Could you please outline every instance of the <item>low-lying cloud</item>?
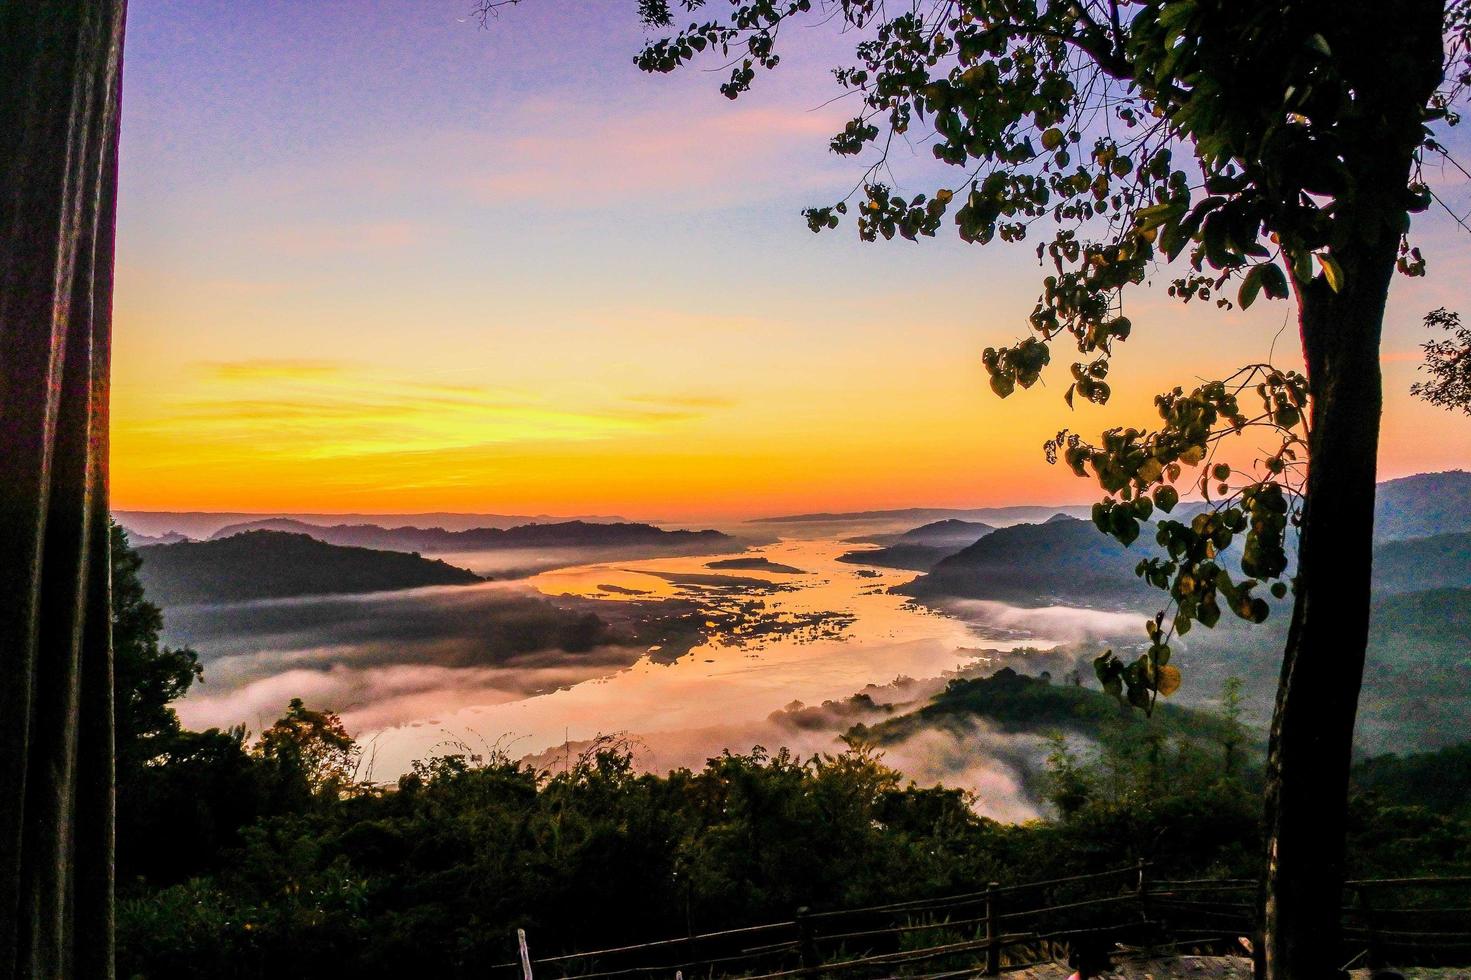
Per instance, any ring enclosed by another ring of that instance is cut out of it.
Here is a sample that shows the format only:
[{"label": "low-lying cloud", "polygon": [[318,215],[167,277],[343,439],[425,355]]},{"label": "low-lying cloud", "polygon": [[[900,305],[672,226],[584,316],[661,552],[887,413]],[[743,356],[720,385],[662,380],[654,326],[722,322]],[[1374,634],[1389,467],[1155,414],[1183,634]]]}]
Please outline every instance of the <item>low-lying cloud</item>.
[{"label": "low-lying cloud", "polygon": [[169,609],[165,641],[197,648],[205,666],[205,680],[179,707],[184,722],[195,727],[269,723],[293,696],[343,713],[350,730],[374,730],[472,704],[488,704],[531,695],[616,671],[645,656],[652,637],[663,638],[658,607],[637,603],[603,604],[594,612],[586,606],[553,604],[520,585],[489,583],[479,586],[423,589],[356,596],[326,596]]}]

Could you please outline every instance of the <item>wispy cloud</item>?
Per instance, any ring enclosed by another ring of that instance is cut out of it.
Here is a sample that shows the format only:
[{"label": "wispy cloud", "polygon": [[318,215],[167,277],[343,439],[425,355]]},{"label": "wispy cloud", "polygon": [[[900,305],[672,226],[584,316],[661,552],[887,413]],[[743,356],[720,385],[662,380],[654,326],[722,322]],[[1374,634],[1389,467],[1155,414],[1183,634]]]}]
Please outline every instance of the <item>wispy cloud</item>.
[{"label": "wispy cloud", "polygon": [[638,394],[628,396],[623,400],[634,403],[702,410],[714,410],[734,407],[737,403],[734,398],[713,394]]},{"label": "wispy cloud", "polygon": [[253,453],[311,460],[354,458],[388,454],[430,454],[493,445],[596,440],[641,433],[698,420],[720,403],[716,400],[675,395],[667,399],[649,396],[580,404],[556,403],[528,392],[491,386],[424,379],[345,361],[256,359],[199,364],[198,380],[162,402],[152,417],[129,421],[130,432],[235,449],[248,445]]},{"label": "wispy cloud", "polygon": [[226,381],[247,381],[289,379],[317,379],[338,374],[344,369],[343,362],[328,360],[286,359],[265,358],[230,361],[204,362],[200,366],[205,373],[214,378]]}]

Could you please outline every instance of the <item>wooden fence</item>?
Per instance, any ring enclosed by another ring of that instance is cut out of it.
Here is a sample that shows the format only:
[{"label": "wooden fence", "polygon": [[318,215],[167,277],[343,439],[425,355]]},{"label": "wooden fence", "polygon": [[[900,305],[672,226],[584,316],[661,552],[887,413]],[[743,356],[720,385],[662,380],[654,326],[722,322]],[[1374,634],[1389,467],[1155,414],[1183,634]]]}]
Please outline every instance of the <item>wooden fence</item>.
[{"label": "wooden fence", "polygon": [[[927,980],[983,974],[990,976],[1078,954],[1086,965],[1099,965],[1119,949],[1143,952],[1188,949],[1203,952],[1238,952],[1255,928],[1257,882],[1237,879],[1172,880],[1152,877],[1145,862],[1128,868],[1002,887],[993,883],[981,891],[836,911],[800,909],[788,920],[613,948],[534,957],[535,936],[521,933],[521,958],[490,966],[490,975],[498,980],[538,980],[658,977],[692,979],[739,976],[760,980],[830,976],[841,979],[898,976]],[[1471,963],[1471,876],[1353,881],[1345,885],[1344,966]]]}]

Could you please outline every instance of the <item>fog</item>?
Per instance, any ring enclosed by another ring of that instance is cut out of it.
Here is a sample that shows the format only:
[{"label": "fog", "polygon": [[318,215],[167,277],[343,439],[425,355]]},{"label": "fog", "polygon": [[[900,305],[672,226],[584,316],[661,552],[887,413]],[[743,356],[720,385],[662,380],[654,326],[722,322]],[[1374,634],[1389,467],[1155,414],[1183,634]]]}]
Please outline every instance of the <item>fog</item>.
[{"label": "fog", "polygon": [[[1025,673],[1064,672],[1090,645],[1140,633],[1141,615],[1051,607],[1032,610],[970,599],[931,609],[891,590],[914,577],[911,571],[866,568],[837,561],[849,547],[832,538],[781,542],[743,553],[803,571],[759,577],[759,569],[725,576],[706,566],[721,555],[612,561],[545,572],[529,579],[371,594],[179,607],[167,610],[167,643],[189,643],[200,652],[207,677],[178,708],[184,724],[196,728],[244,724],[257,732],[281,714],[291,697],[341,713],[345,724],[375,755],[374,779],[390,781],[411,764],[456,743],[511,745],[543,766],[556,767],[599,735],[620,734],[631,740],[637,766],[650,772],[699,767],[719,752],[786,748],[804,757],[843,750],[842,734],[920,708],[955,676],[987,675],[1008,664]],[[978,812],[1004,821],[1038,816],[1035,780],[1047,748],[1042,736],[1003,733],[975,720],[875,734],[885,761],[921,785],[940,783],[968,791]]]}]

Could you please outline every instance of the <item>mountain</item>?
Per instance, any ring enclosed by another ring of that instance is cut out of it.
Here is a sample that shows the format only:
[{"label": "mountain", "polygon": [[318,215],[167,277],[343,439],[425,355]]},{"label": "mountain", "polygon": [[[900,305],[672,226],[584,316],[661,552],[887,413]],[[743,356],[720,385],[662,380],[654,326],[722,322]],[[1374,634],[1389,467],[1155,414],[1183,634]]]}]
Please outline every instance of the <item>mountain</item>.
[{"label": "mountain", "polygon": [[167,532],[161,535],[155,536],[136,533],[128,533],[129,545],[135,548],[151,545],[184,543],[192,539],[177,532]]},{"label": "mountain", "polygon": [[917,544],[897,544],[882,548],[851,551],[840,556],[836,559],[843,563],[928,572],[957,551],[957,547],[940,547]]},{"label": "mountain", "polygon": [[[1160,554],[1148,524],[1131,549],[1098,532],[1092,523],[1059,513],[1040,524],[1021,524],[999,529],[953,555],[934,562],[930,573],[901,590],[919,597],[985,598],[1033,607],[1055,601],[1084,606],[1119,606],[1147,598],[1156,605],[1164,595],[1148,588],[1133,573],[1140,559]],[[1378,595],[1471,587],[1471,473],[1455,472],[1423,474],[1383,483],[1378,488],[1374,585]],[[887,556],[872,552],[854,554],[853,559],[879,565],[902,557],[913,563],[893,566],[923,569],[923,555]],[[1200,504],[1183,504],[1169,516],[1185,521]]]},{"label": "mountain", "polygon": [[1382,483],[1377,486],[1375,513],[1375,535],[1381,540],[1401,539],[1471,531],[1471,472],[1457,470],[1438,473],[1419,474]]},{"label": "mountain", "polygon": [[480,527],[497,527],[506,528],[533,523],[552,523],[573,520],[606,523],[623,522],[624,517],[576,515],[569,516],[482,514],[439,512],[407,514],[381,514],[365,513],[343,514],[235,512],[118,510],[113,513],[115,520],[132,534],[158,537],[172,531],[194,539],[208,538],[225,525],[257,522],[272,517],[286,518],[315,526],[338,524],[373,524],[389,528],[413,526],[463,530]]},{"label": "mountain", "polygon": [[397,590],[426,586],[471,584],[484,581],[479,575],[446,563],[400,552],[331,545],[302,534],[259,529],[218,540],[146,546],[137,550],[143,561],[139,575],[150,599],[164,606],[315,595]]},{"label": "mountain", "polygon": [[224,539],[245,532],[264,530],[303,534],[333,545],[428,553],[530,548],[593,548],[638,546],[681,547],[696,543],[717,546],[732,539],[715,530],[691,531],[685,530],[667,531],[652,525],[635,523],[592,523],[580,521],[522,525],[510,528],[485,527],[454,531],[438,528],[401,527],[389,528],[368,524],[314,525],[288,518],[273,518],[223,527],[212,536],[212,540]]},{"label": "mountain", "polygon": [[[1005,666],[987,677],[953,679],[923,706],[861,730],[880,745],[895,743],[923,729],[982,719],[1002,732],[1046,734],[1059,731],[1095,736],[1107,724],[1144,728],[1150,724],[1147,716],[1093,687],[1053,680],[1046,674],[1034,678]],[[1153,716],[1157,723],[1181,734],[1210,735],[1225,728],[1222,719],[1199,710],[1161,701],[1157,704]]]},{"label": "mountain", "polygon": [[1437,589],[1462,589],[1471,587],[1471,533],[1447,533],[1433,536],[1384,541],[1375,548],[1373,570],[1373,588],[1377,594],[1403,593]]},{"label": "mountain", "polygon": [[886,546],[878,549],[855,551],[840,556],[838,560],[848,563],[922,571],[929,571],[943,559],[996,530],[994,526],[982,522],[948,519],[929,523],[901,533],[870,535],[848,539],[854,543],[872,543]]},{"label": "mountain", "polygon": [[995,530],[995,526],[981,522],[950,518],[925,524],[902,533],[886,534],[875,534],[847,539],[855,543],[870,543],[888,546],[899,545],[918,545],[941,548],[949,547],[958,550],[971,544]]},{"label": "mountain", "polygon": [[748,523],[779,524],[830,523],[892,523],[937,522],[946,520],[983,521],[994,525],[1011,524],[1023,521],[1041,521],[1059,512],[1078,515],[1087,515],[1091,508],[1087,505],[1069,505],[1061,507],[1021,505],[973,509],[915,508],[850,512],[825,512],[775,516],[754,519]]},{"label": "mountain", "polygon": [[1407,801],[1436,813],[1451,815],[1459,813],[1471,817],[1471,742],[1461,742],[1430,752],[1413,753],[1404,756],[1389,754],[1365,758],[1355,765],[1351,775],[1357,790],[1375,793],[1388,800]]},{"label": "mountain", "polygon": [[998,529],[936,564],[931,573],[898,590],[917,597],[953,597],[997,600],[1024,606],[1042,606],[1055,604],[1116,606],[1136,603],[1141,599],[1155,599],[1158,594],[1134,575],[1134,566],[1151,551],[1153,541],[1128,549],[1099,531],[1091,522],[1063,516],[1038,524],[1020,524]]}]

